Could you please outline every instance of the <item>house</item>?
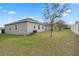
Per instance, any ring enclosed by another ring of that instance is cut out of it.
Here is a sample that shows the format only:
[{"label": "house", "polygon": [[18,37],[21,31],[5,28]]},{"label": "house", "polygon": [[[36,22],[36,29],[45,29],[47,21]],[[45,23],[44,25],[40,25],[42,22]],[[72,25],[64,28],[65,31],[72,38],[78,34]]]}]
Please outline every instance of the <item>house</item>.
[{"label": "house", "polygon": [[3,27],[0,27],[0,33],[4,33],[5,31]]},{"label": "house", "polygon": [[79,22],[78,21],[76,22],[72,25],[71,24],[71,28],[72,32],[73,32],[78,35],[79,35]]},{"label": "house", "polygon": [[36,32],[41,32],[47,30],[46,28],[50,27],[46,25],[41,22],[35,20],[30,18],[26,18],[26,19],[21,20],[8,24],[5,25],[5,33],[9,34],[22,35],[26,35],[32,33],[33,33],[34,30],[38,31]]}]

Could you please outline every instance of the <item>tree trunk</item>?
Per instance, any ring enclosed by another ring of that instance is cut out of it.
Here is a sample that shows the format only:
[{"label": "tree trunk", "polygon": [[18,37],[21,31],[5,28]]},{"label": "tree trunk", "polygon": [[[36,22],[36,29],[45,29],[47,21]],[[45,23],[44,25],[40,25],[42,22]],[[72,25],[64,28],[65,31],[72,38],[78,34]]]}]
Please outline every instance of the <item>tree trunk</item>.
[{"label": "tree trunk", "polygon": [[54,20],[52,18],[51,23],[51,31],[50,29],[51,33],[51,37],[52,37],[53,25]]},{"label": "tree trunk", "polygon": [[51,35],[50,36],[52,37],[53,25],[52,23],[51,25],[51,29],[50,32],[51,30]]}]

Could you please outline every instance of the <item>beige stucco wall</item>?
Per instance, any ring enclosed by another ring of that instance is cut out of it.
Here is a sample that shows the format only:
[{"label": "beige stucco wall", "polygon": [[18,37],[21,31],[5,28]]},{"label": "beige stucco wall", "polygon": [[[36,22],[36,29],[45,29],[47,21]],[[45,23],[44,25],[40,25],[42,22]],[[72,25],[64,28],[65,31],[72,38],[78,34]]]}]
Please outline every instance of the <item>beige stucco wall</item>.
[{"label": "beige stucco wall", "polygon": [[[5,26],[5,33],[10,34],[23,35],[27,34],[27,23],[20,23],[16,24],[10,25]],[[17,25],[17,30],[15,30],[15,25]],[[11,27],[11,31],[10,29]]]},{"label": "beige stucco wall", "polygon": [[51,27],[48,25],[46,26],[45,27],[45,31],[50,30]]},{"label": "beige stucco wall", "polygon": [[0,32],[1,34],[1,29]]},{"label": "beige stucco wall", "polygon": [[[23,22],[25,23],[21,23],[10,25],[5,26],[5,33],[12,34],[21,35],[25,35],[29,34],[33,32],[33,30],[37,30],[37,32],[41,32],[46,30],[44,29],[46,29],[44,25],[40,24],[40,28],[39,30],[38,27],[39,24],[35,23],[27,22]],[[17,25],[17,30],[15,30],[15,25]],[[35,25],[36,28],[34,28]],[[44,28],[41,27],[44,26]],[[12,30],[9,29],[10,27],[11,29]]]},{"label": "beige stucco wall", "polygon": [[[32,30],[37,30],[37,32],[45,31],[45,27],[43,30],[42,27],[44,25],[40,24],[32,23],[28,22],[27,27],[28,27],[27,30],[28,33],[32,33],[34,31]],[[38,29],[38,25],[40,25],[40,29]],[[35,29],[34,27],[35,25]]]}]

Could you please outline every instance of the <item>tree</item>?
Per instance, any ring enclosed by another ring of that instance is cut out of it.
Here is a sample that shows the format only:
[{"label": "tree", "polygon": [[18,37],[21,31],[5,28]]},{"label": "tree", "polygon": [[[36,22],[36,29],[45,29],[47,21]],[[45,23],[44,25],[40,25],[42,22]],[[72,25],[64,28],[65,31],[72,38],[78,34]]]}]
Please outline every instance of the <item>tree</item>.
[{"label": "tree", "polygon": [[55,30],[59,30],[59,31],[66,28],[67,27],[65,21],[61,20],[60,20],[55,23],[54,24],[55,28],[56,27],[58,28]]},{"label": "tree", "polygon": [[68,4],[63,3],[65,4],[53,3],[46,3],[43,11],[44,11],[43,14],[45,20],[49,20],[50,25],[51,29],[50,28],[51,33],[51,37],[52,37],[53,25],[55,19],[57,18],[61,18],[64,12],[65,13],[68,9]]}]

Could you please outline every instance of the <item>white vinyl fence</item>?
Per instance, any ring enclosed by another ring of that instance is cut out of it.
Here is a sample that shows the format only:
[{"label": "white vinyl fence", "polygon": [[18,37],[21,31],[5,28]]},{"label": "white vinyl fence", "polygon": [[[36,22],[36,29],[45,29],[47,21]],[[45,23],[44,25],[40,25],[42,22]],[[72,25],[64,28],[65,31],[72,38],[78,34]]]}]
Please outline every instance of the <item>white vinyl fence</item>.
[{"label": "white vinyl fence", "polygon": [[78,35],[79,35],[79,23],[76,23],[72,25],[71,28],[72,32],[73,32]]}]

